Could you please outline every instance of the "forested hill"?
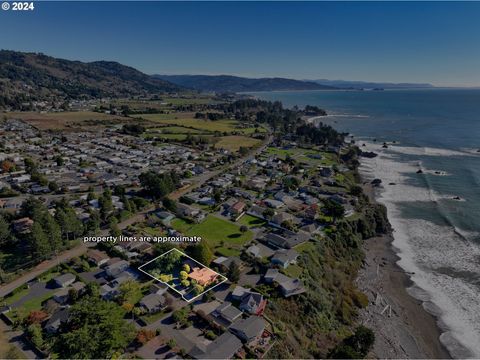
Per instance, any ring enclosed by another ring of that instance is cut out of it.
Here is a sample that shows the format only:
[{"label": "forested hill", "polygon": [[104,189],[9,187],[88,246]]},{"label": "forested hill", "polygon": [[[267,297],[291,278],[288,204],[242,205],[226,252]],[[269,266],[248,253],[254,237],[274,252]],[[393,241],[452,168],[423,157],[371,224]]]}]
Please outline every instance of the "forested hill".
[{"label": "forested hill", "polygon": [[104,61],[99,61],[87,63],[60,59],[36,53],[28,53],[0,50],[0,107],[9,106],[15,107],[19,103],[30,101],[87,98],[110,97],[123,97],[177,91],[181,88],[167,81],[149,76],[131,67],[114,62]]},{"label": "forested hill", "polygon": [[336,89],[335,87],[323,85],[313,82],[282,78],[249,78],[226,75],[153,75],[154,78],[165,80],[181,86],[201,91],[222,93],[231,92],[271,91],[282,90],[321,90]]}]

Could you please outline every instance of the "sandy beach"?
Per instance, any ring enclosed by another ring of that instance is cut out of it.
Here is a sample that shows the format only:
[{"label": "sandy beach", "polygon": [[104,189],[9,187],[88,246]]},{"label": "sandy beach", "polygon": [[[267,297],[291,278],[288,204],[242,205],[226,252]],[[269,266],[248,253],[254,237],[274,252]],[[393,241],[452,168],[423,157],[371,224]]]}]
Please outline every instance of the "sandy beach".
[{"label": "sandy beach", "polygon": [[[360,318],[361,323],[375,330],[376,339],[373,351],[375,358],[451,358],[450,354],[441,343],[439,339],[441,332],[437,325],[435,317],[428,313],[422,306],[422,302],[409,295],[407,288],[412,285],[406,273],[396,264],[399,258],[392,247],[393,236],[389,235],[370,239],[364,242],[365,260],[357,280],[359,288],[369,297],[370,302],[368,307],[361,311]],[[367,185],[364,189],[374,202],[372,189]]]}]

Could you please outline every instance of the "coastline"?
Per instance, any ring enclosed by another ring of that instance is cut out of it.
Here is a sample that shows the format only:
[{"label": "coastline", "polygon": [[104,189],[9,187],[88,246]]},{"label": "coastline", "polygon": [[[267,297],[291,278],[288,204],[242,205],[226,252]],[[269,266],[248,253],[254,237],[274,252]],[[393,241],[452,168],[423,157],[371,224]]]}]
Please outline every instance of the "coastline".
[{"label": "coastline", "polygon": [[[453,358],[439,339],[442,332],[437,323],[437,319],[424,309],[422,301],[416,299],[409,294],[407,289],[413,284],[406,272],[396,264],[399,258],[392,244],[394,237],[390,234],[366,240],[363,245],[365,256],[364,262],[357,278],[357,286],[369,297],[369,305],[360,311],[360,322],[374,330],[376,338],[373,350],[374,356],[378,358]],[[363,187],[365,192],[372,202],[376,202],[374,189],[367,183]]]}]

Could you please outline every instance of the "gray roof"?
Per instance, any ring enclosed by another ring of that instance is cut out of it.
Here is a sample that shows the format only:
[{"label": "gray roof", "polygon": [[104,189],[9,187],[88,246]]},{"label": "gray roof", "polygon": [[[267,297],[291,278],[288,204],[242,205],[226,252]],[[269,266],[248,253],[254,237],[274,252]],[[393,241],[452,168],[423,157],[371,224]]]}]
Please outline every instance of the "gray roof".
[{"label": "gray roof", "polygon": [[219,306],[215,309],[215,312],[222,316],[221,317],[230,322],[232,322],[242,314],[242,312],[231,304],[230,302],[225,302]]},{"label": "gray roof", "polygon": [[53,326],[54,328],[58,328],[58,327],[62,322],[66,322],[68,320],[69,314],[69,308],[65,308],[54,313],[50,318],[45,325],[45,327],[49,327]]},{"label": "gray roof", "polygon": [[189,353],[189,355],[196,359],[228,359],[232,358],[237,351],[242,347],[242,342],[235,336],[229,332],[225,332],[211,343],[207,346],[201,344],[197,344]]},{"label": "gray roof", "polygon": [[165,301],[165,297],[163,295],[153,294],[148,294],[140,300],[140,304],[150,310],[164,305]]},{"label": "gray roof", "polygon": [[236,333],[240,333],[245,335],[247,340],[255,337],[261,335],[261,334],[265,328],[265,321],[261,317],[255,316],[251,316],[247,318],[240,320],[231,326],[230,325],[230,330]]},{"label": "gray roof", "polygon": [[260,293],[251,292],[243,298],[241,304],[240,303],[240,308],[248,307],[249,308],[253,308],[256,306],[261,305],[259,304],[263,301],[263,297]]},{"label": "gray roof", "polygon": [[289,263],[296,260],[298,256],[298,254],[295,250],[291,249],[285,250],[284,249],[276,251],[271,260],[273,261],[277,261],[283,263]]},{"label": "gray roof", "polygon": [[64,274],[54,278],[54,281],[59,284],[64,284],[75,280],[76,278],[76,276],[70,273],[65,273],[67,274]]}]

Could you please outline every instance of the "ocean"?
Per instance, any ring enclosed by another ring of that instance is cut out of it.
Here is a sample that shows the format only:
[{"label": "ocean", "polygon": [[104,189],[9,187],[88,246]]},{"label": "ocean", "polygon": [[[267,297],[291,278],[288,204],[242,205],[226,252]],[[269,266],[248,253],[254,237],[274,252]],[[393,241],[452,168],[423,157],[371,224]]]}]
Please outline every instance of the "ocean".
[{"label": "ocean", "polygon": [[[366,179],[381,178],[383,186],[377,199],[387,207],[389,219],[394,229],[394,239],[393,246],[400,258],[398,264],[409,274],[414,284],[408,291],[413,296],[423,301],[425,309],[436,316],[443,332],[440,339],[454,357],[480,357],[480,144],[480,90],[460,89],[422,89],[416,90],[261,92],[251,94],[265,100],[279,100],[287,107],[313,105],[326,109],[329,115],[318,120],[331,125],[340,131],[348,132],[362,149],[375,151],[380,155],[375,158],[362,160],[361,172]],[[388,148],[382,148],[383,141],[388,144]]]}]

